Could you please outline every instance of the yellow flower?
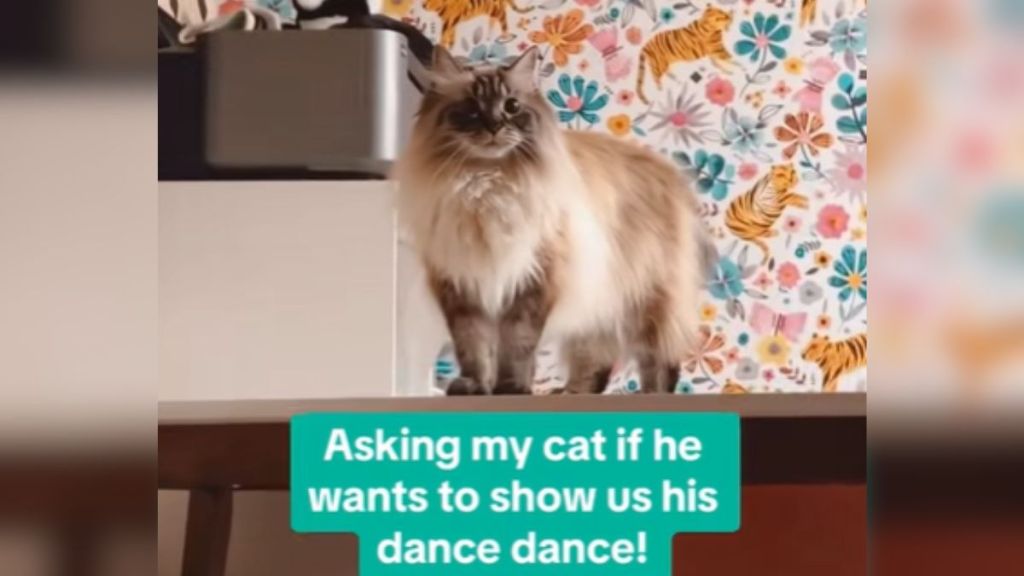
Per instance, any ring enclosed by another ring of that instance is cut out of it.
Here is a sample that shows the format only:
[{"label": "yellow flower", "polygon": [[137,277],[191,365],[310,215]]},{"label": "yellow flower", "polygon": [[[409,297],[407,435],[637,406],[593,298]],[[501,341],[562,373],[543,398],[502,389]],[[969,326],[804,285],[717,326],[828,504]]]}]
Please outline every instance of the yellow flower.
[{"label": "yellow flower", "polygon": [[717,317],[717,308],[713,304],[709,303],[704,303],[700,308],[700,317],[702,321],[706,323],[711,322]]},{"label": "yellow flower", "polygon": [[607,127],[611,133],[617,136],[624,136],[630,133],[631,125],[631,121],[629,116],[625,114],[612,115],[607,120]]},{"label": "yellow flower", "polygon": [[409,12],[412,5],[412,0],[384,0],[382,10],[384,14],[396,18],[400,18],[404,16]]},{"label": "yellow flower", "polygon": [[825,251],[819,251],[815,256],[815,264],[820,268],[824,268],[828,267],[831,263],[832,259],[831,255]]},{"label": "yellow flower", "polygon": [[804,69],[804,63],[802,59],[794,56],[787,59],[783,62],[783,67],[786,72],[793,75],[799,75],[803,73]]},{"label": "yellow flower", "polygon": [[863,206],[862,204],[859,214],[860,220],[865,223],[867,222],[868,214],[867,207],[865,203]]},{"label": "yellow flower", "polygon": [[788,360],[790,352],[790,348],[788,343],[785,338],[780,335],[773,335],[761,339],[757,346],[757,353],[761,362],[765,364],[772,364],[780,366],[784,365]]},{"label": "yellow flower", "polygon": [[851,230],[851,239],[854,241],[859,241],[863,240],[866,236],[866,231],[862,228],[857,228]]}]

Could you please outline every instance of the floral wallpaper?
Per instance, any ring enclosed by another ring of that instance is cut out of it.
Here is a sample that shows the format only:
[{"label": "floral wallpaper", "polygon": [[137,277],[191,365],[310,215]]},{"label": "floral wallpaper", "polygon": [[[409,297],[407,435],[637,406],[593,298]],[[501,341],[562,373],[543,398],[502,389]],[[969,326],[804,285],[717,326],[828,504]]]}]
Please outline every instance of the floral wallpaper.
[{"label": "floral wallpaper", "polygon": [[[446,27],[437,9],[443,4],[453,52],[475,62],[498,62],[536,44],[544,55],[541,72],[544,93],[566,129],[603,131],[659,151],[693,179],[706,224],[716,237],[720,258],[700,302],[701,346],[683,365],[677,393],[717,393],[859,391],[866,389],[867,275],[867,0],[448,0],[382,0],[381,11],[419,27],[434,41],[443,41]],[[554,349],[541,350],[536,389],[542,392],[560,386],[564,375]],[[696,22],[711,22],[709,10],[732,14],[718,41],[694,31]],[[787,201],[764,201],[759,191],[776,184],[775,173],[792,168]],[[632,365],[617,366],[609,393],[629,393],[639,388]],[[438,379],[450,378],[458,370],[449,346],[437,362]],[[768,226],[751,224],[772,210],[782,209]],[[672,30],[673,44],[658,46],[657,38]],[[756,193],[758,200],[745,205],[743,198]]]},{"label": "floral wallpaper", "polygon": [[[867,25],[866,0],[715,0],[709,5],[733,14],[721,44],[731,57],[731,65],[718,66],[707,56],[672,63],[659,90],[649,68],[642,89],[650,103],[642,102],[637,85],[642,49],[657,33],[686,27],[702,17],[708,2],[628,0],[520,0],[507,3],[508,31],[482,15],[458,22],[452,51],[476,62],[499,61],[537,44],[545,55],[541,71],[546,97],[567,129],[604,131],[652,148],[670,158],[694,180],[704,217],[717,240],[721,259],[699,305],[702,322],[700,350],[684,364],[677,393],[818,392],[825,389],[827,370],[842,373],[830,391],[858,391],[866,388],[866,346],[856,347],[867,328]],[[730,205],[757,185],[777,165],[791,165],[796,172],[795,192],[807,198],[806,205],[787,207],[762,238],[768,254],[731,230],[726,221]],[[383,0],[383,11],[417,25],[434,40],[440,40],[443,24],[429,0]],[[560,386],[564,375],[554,350],[543,350],[536,384],[542,390]],[[609,391],[613,393],[633,392],[639,387],[632,366],[619,366]],[[827,336],[835,352],[815,361],[804,357],[816,335]],[[442,380],[458,370],[449,348],[437,364]]]}]

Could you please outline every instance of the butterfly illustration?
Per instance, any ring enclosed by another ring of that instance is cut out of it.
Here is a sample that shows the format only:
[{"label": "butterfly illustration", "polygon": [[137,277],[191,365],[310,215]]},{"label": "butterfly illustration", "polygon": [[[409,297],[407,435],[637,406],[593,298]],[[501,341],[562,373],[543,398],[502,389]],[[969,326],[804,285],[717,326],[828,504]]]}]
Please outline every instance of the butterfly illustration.
[{"label": "butterfly illustration", "polygon": [[618,44],[618,28],[612,27],[600,31],[590,36],[587,41],[601,53],[605,66],[605,74],[608,82],[614,82],[629,75],[631,68],[631,61],[621,53],[621,48]]},{"label": "butterfly illustration", "polygon": [[749,322],[756,332],[761,335],[772,334],[780,334],[791,342],[795,342],[803,331],[807,320],[807,313],[779,314],[759,302],[752,305]]},{"label": "butterfly illustration", "polygon": [[835,78],[839,71],[839,67],[832,59],[821,57],[809,65],[810,77],[805,82],[805,86],[793,94],[793,100],[799,103],[802,112],[808,112],[821,115],[822,97],[825,86]]}]

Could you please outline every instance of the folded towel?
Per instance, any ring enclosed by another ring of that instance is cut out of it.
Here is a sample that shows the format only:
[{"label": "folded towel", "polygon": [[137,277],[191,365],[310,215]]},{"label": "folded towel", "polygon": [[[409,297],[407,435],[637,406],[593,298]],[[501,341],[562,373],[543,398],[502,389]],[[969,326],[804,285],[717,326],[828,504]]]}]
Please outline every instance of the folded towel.
[{"label": "folded towel", "polygon": [[207,21],[186,26],[179,32],[179,43],[184,44],[191,44],[195,42],[198,36],[220,30],[240,30],[244,31],[263,30],[282,30],[282,21],[280,15],[274,11],[260,6],[250,5],[232,13],[219,16]]}]

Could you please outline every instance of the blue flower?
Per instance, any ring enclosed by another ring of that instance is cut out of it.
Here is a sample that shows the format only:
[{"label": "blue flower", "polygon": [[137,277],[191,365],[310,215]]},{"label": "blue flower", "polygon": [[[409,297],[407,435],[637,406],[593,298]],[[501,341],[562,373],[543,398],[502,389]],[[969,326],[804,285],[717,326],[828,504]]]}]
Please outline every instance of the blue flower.
[{"label": "blue flower", "polygon": [[739,335],[737,340],[739,345],[743,346],[747,344],[749,341],[749,336],[750,335],[745,332]]},{"label": "blue flower", "polygon": [[858,18],[851,20],[840,20],[835,23],[829,34],[829,39],[830,45],[834,53],[852,52],[856,54],[863,53],[867,47],[867,23],[865,18]]},{"label": "blue flower", "polygon": [[863,250],[859,254],[853,246],[846,246],[841,253],[841,258],[836,261],[834,265],[835,275],[829,278],[829,283],[832,287],[840,289],[839,300],[846,302],[855,291],[863,299],[867,299],[867,249]]},{"label": "blue flower", "polygon": [[481,44],[474,47],[467,56],[470,63],[493,64],[501,64],[507,56],[507,51],[504,43],[494,43],[492,44]]},{"label": "blue flower", "polygon": [[561,122],[570,122],[578,117],[591,124],[595,124],[598,120],[597,112],[608,104],[609,98],[607,94],[598,94],[599,89],[597,81],[592,80],[588,83],[582,75],[571,78],[566,74],[562,74],[558,80],[558,90],[550,90],[547,94],[548,100],[558,109],[558,117]]},{"label": "blue flower", "polygon": [[658,19],[663,23],[669,23],[674,19],[675,15],[675,11],[669,7],[665,7],[660,10],[658,15]]},{"label": "blue flower", "polygon": [[762,56],[762,51],[770,52],[777,60],[786,57],[786,50],[779,44],[789,38],[791,33],[791,27],[785,24],[781,25],[778,16],[774,14],[766,18],[763,13],[757,13],[754,18],[753,23],[746,21],[741,24],[740,30],[745,38],[738,41],[735,45],[735,53],[740,56],[749,55],[751,61],[757,62]]},{"label": "blue flower", "polygon": [[721,300],[728,300],[739,296],[744,292],[744,288],[742,280],[742,273],[738,265],[728,258],[723,257],[719,261],[716,267],[714,275],[708,285],[708,289],[715,298]]},{"label": "blue flower", "polygon": [[725,128],[724,133],[727,143],[731,145],[738,153],[743,154],[751,152],[761,147],[764,141],[764,126],[759,123],[756,119],[748,117],[740,117],[737,122],[729,122]]},{"label": "blue flower", "polygon": [[682,166],[684,171],[697,185],[698,192],[704,194],[710,193],[713,199],[717,201],[723,200],[728,195],[728,187],[735,173],[735,168],[731,165],[727,164],[723,156],[714,153],[710,154],[704,150],[698,150],[692,158],[686,152],[675,152],[672,157]]},{"label": "blue flower", "polygon": [[293,4],[292,0],[257,0],[260,5],[276,12],[285,20],[294,21],[297,16],[297,12]]},{"label": "blue flower", "polygon": [[680,380],[677,384],[675,390],[676,394],[689,394],[693,393],[693,389],[692,385],[688,382],[684,380]]}]

